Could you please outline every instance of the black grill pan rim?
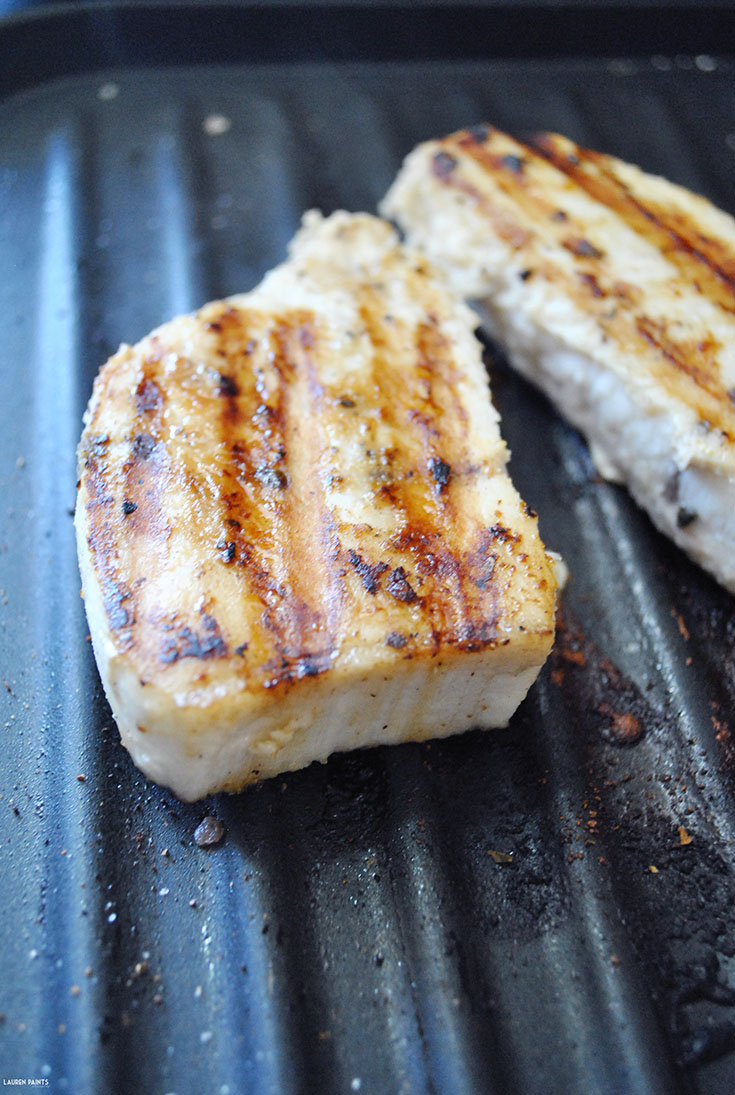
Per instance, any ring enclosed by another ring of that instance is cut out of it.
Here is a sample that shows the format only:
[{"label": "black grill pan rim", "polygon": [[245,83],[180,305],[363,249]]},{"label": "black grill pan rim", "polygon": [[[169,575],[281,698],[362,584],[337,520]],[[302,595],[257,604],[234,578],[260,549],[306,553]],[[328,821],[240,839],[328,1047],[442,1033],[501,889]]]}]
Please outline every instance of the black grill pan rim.
[{"label": "black grill pan rim", "polygon": [[623,4],[610,0],[599,5],[587,0],[476,4],[452,3],[338,3],[300,4],[296,2],[235,4],[230,0],[177,3],[167,0],[128,3],[103,1],[99,3],[52,4],[10,15],[0,21],[0,48],[5,56],[0,76],[0,97],[61,76],[124,65],[133,66],[392,60],[403,61],[638,57],[735,53],[735,24],[727,0],[708,0],[707,5],[685,0],[664,4],[646,0]]}]

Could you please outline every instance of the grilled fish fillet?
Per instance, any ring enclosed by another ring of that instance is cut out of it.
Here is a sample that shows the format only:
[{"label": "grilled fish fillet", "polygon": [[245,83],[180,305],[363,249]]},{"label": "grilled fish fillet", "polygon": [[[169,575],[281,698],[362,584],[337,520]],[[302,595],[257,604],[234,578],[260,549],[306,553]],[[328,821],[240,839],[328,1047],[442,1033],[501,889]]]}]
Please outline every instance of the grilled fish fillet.
[{"label": "grilled fish fillet", "polygon": [[624,482],[658,527],[733,592],[735,586],[735,220],[697,195],[618,159],[581,148],[561,135],[543,134],[526,145],[491,127],[482,126],[418,146],[408,157],[380,208],[445,274],[457,291],[476,302],[491,333],[506,349],[514,366],[543,389],[587,439],[601,474]]},{"label": "grilled fish fillet", "polygon": [[78,546],[87,614],[100,674],[124,742],[142,771],[188,800],[299,767],[354,747],[447,735],[470,727],[504,726],[534,680],[553,642],[555,562],[543,549],[534,514],[523,505],[506,472],[507,454],[489,394],[472,312],[431,274],[425,259],[405,252],[389,224],[366,215],[310,213],[293,242],[289,259],[252,291],[167,323],[134,347],[123,346],[96,377],[79,451]]}]

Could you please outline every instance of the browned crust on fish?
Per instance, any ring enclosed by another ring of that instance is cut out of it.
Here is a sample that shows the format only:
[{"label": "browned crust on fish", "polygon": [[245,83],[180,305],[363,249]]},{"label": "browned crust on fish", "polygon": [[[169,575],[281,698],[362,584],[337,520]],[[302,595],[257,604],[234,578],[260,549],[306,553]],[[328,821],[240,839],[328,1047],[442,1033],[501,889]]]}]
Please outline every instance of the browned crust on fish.
[{"label": "browned crust on fish", "polygon": [[677,267],[683,278],[707,296],[726,312],[735,314],[735,256],[730,245],[707,233],[695,220],[690,209],[686,214],[669,201],[654,200],[639,193],[620,175],[621,164],[614,157],[580,147],[564,137],[554,133],[541,133],[533,141],[534,148],[552,164],[598,201],[616,213],[639,235],[649,240]]},{"label": "browned crust on fish", "polygon": [[[693,328],[650,310],[644,290],[618,273],[610,259],[609,235],[616,222],[634,231],[672,264],[671,299],[680,296],[674,279],[703,298],[729,323],[735,311],[735,234],[723,238],[706,225],[708,214],[723,216],[705,201],[660,180],[652,181],[667,188],[666,199],[652,197],[649,177],[612,157],[587,150],[556,134],[542,134],[526,144],[488,126],[477,126],[437,141],[431,169],[438,183],[462,194],[491,225],[494,233],[529,263],[524,278],[545,277],[596,321],[605,339],[618,344],[625,353],[639,355],[649,376],[665,392],[693,410],[704,429],[719,431],[728,442],[735,440],[735,392],[722,375],[720,360],[723,344],[714,331],[702,326]],[[575,194],[582,192],[611,214],[598,224],[575,217]],[[558,248],[574,257],[572,264],[558,262]]]},{"label": "browned crust on fish", "polygon": [[[208,305],[193,317],[172,323],[108,361],[97,380],[80,449],[81,519],[92,571],[101,589],[109,631],[116,646],[134,665],[142,686],[152,681],[200,687],[233,677],[250,693],[289,688],[300,679],[328,673],[341,656],[382,660],[433,657],[448,649],[470,653],[502,647],[512,641],[541,661],[553,635],[554,578],[532,515],[500,499],[491,514],[480,512],[475,501],[478,482],[504,476],[506,453],[501,443],[478,456],[467,440],[466,409],[457,393],[464,368],[444,330],[446,299],[419,262],[408,273],[424,316],[415,326],[388,312],[385,288],[378,280],[359,288],[360,338],[371,348],[363,370],[346,389],[327,380],[335,343],[320,314],[303,308],[264,312],[234,300]],[[345,520],[331,496],[344,477],[364,476],[356,485],[387,518],[380,526]],[[342,465],[342,441],[360,436],[361,462]]]}]

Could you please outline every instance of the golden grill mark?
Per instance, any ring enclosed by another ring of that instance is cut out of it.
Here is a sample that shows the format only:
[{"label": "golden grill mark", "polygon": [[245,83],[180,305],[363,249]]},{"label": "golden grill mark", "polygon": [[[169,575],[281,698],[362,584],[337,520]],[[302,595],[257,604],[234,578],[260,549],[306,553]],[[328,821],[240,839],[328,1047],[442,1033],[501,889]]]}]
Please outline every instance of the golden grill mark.
[{"label": "golden grill mark", "polygon": [[[477,188],[473,188],[478,206],[491,221],[499,236],[518,249],[531,244],[536,235],[535,224],[545,225],[545,233],[557,233],[558,242],[577,258],[595,260],[603,258],[603,252],[591,241],[580,235],[574,237],[568,233],[569,216],[551,202],[544,189],[537,185],[536,173],[540,165],[548,166],[542,156],[531,147],[498,132],[491,131],[483,144],[465,130],[453,137],[444,140],[448,143],[454,141],[471,163],[475,164],[496,189],[522,211],[532,224],[523,225],[513,221],[513,215],[494,205],[491,196],[483,192],[479,183]],[[522,169],[514,169],[511,165],[522,164]],[[495,151],[494,142],[500,144],[500,150]],[[459,178],[452,180],[459,186]]]},{"label": "golden grill mark", "polygon": [[[462,165],[460,161],[444,148],[436,153],[433,162],[433,172],[440,182],[469,198],[492,224],[495,231],[499,237],[516,249],[520,249],[527,245],[532,237],[532,232],[522,227],[504,212],[496,207],[479,188],[471,184],[456,168]],[[475,141],[468,141],[465,146],[460,140],[462,151],[482,165],[484,159]],[[444,143],[451,148],[451,138],[447,138]],[[513,179],[517,182],[516,174],[511,172]],[[453,166],[449,169],[449,161],[453,161]]]},{"label": "golden grill mark", "polygon": [[[452,437],[452,425],[456,432],[458,424],[466,421],[465,409],[460,405],[455,385],[451,381],[452,367],[451,348],[433,316],[427,322],[419,325],[417,333],[417,367],[426,401],[431,410],[429,423],[420,415],[417,420],[424,427],[427,471],[434,481],[435,522],[437,530],[457,525],[458,518],[453,503],[453,492],[449,490],[451,467],[438,453],[436,439],[461,441],[457,457],[467,459],[469,455],[459,437]],[[444,596],[440,600],[443,628],[449,626],[452,643],[465,646],[469,635],[477,634],[477,627],[472,621],[479,611],[478,598],[468,585],[465,558],[447,551],[442,555],[440,567],[435,572]],[[487,611],[489,606],[485,605],[482,611]]]},{"label": "golden grill mark", "polygon": [[[426,320],[413,331],[414,359],[403,364],[398,348],[390,345],[390,330],[385,328],[380,300],[367,293],[361,297],[361,317],[374,349],[371,374],[377,403],[392,432],[401,438],[400,455],[391,484],[384,484],[379,491],[396,512],[399,531],[390,538],[390,559],[403,556],[406,562],[386,576],[381,567],[382,585],[389,596],[408,605],[419,605],[434,637],[435,650],[443,643],[464,646],[482,633],[485,645],[495,640],[497,590],[489,582],[480,592],[478,587],[468,588],[468,565],[461,547],[458,554],[445,547],[445,542],[456,543],[460,532],[454,507],[452,467],[471,468],[464,438],[466,413],[459,400],[451,348],[429,308]],[[481,627],[480,618],[492,620],[488,628]],[[369,567],[381,566],[368,560]]]},{"label": "golden grill mark", "polygon": [[[317,366],[322,350],[316,318],[311,313],[300,313],[288,328],[288,339],[297,369],[298,389],[302,399],[297,416],[291,416],[292,443],[298,440],[300,451],[294,464],[295,489],[290,499],[291,535],[290,543],[294,544],[292,567],[295,588],[299,588],[305,603],[312,602],[313,619],[309,626],[309,641],[314,641],[314,621],[321,630],[318,649],[308,656],[322,669],[329,668],[336,651],[343,618],[345,592],[339,563],[341,548],[334,518],[326,503],[326,478],[322,450],[324,445],[319,426],[325,415],[325,394]],[[312,574],[303,564],[304,560],[313,564]]]},{"label": "golden grill mark", "polygon": [[109,438],[106,434],[93,439],[86,451],[85,468],[85,480],[87,492],[86,504],[88,525],[87,540],[93,564],[99,576],[104,606],[111,630],[116,633],[122,650],[132,646],[132,630],[136,621],[135,601],[132,590],[120,575],[118,565],[117,529],[115,517],[115,499],[109,492],[109,458],[108,454]]},{"label": "golden grill mark", "polygon": [[698,386],[719,401],[722,395],[722,386],[713,381],[713,363],[721,346],[713,339],[686,343],[670,338],[664,322],[655,320],[645,315],[641,314],[636,317],[636,325],[641,336],[679,370],[693,380]]},{"label": "golden grill mark", "polygon": [[[324,492],[317,480],[316,463],[319,445],[315,436],[307,437],[319,415],[319,390],[309,353],[314,343],[313,317],[306,313],[289,313],[267,321],[257,347],[250,335],[255,324],[264,322],[231,309],[208,328],[222,340],[227,338],[226,355],[229,363],[241,348],[238,371],[231,380],[237,386],[238,416],[226,411],[220,418],[220,436],[231,456],[232,491],[222,492],[221,503],[226,529],[218,548],[228,564],[234,564],[263,606],[261,641],[248,647],[249,663],[261,672],[267,688],[326,670],[331,663],[334,647],[333,625],[339,613],[335,600],[334,575],[329,572],[329,561],[335,553],[323,505],[311,513],[306,498],[321,500]],[[294,476],[303,489],[293,490]]]},{"label": "golden grill mark", "polygon": [[[314,528],[314,516],[302,502],[301,491],[291,491],[279,509],[282,531],[282,555],[286,595],[266,611],[266,625],[273,629],[277,637],[276,648],[280,663],[276,659],[270,668],[270,686],[286,681],[317,674],[329,668],[333,644],[322,610],[315,605],[328,590],[319,564],[323,562],[323,551],[314,549],[319,540],[306,534],[306,528]],[[273,363],[278,385],[278,403],[285,474],[290,482],[301,476],[303,486],[314,477],[313,461],[316,455],[302,439],[312,418],[310,406],[299,406],[299,395],[303,399],[305,384],[305,356],[313,343],[312,316],[295,314],[287,314],[276,324],[271,336]],[[322,497],[317,483],[316,496]]]},{"label": "golden grill mark", "polygon": [[[159,344],[153,340],[150,353],[143,363],[143,375],[131,395],[134,414],[133,425],[128,441],[129,455],[123,463],[118,481],[115,462],[109,458],[109,436],[97,437],[87,449],[86,470],[88,525],[88,544],[101,581],[104,604],[109,624],[123,650],[132,646],[140,622],[135,576],[127,562],[132,557],[127,548],[130,542],[143,538],[150,543],[164,544],[169,532],[160,503],[163,480],[167,479],[166,458],[158,444],[163,398],[156,376],[161,356]],[[103,373],[99,381],[97,413],[106,400],[107,375]]]},{"label": "golden grill mark", "polygon": [[519,142],[514,144],[515,152],[495,152],[492,143],[492,132],[487,132],[479,141],[477,132],[470,130],[459,133],[456,138],[458,146],[472,158],[482,165],[484,169],[497,178],[500,184],[503,180],[510,181],[509,190],[514,192],[517,188],[525,185],[525,169],[527,165],[526,149]]},{"label": "golden grill mark", "polygon": [[143,362],[143,376],[136,389],[133,403],[136,413],[130,444],[130,453],[122,468],[124,500],[129,513],[136,515],[126,525],[136,536],[144,535],[152,540],[165,541],[170,531],[161,505],[163,484],[167,478],[168,455],[160,441],[164,400],[156,378],[160,357],[160,353],[152,353]]},{"label": "golden grill mark", "polygon": [[[222,534],[209,548],[227,568],[244,604],[259,600],[266,614],[288,592],[275,570],[278,545],[274,530],[277,526],[279,502],[268,485],[266,473],[284,459],[280,410],[273,397],[270,366],[261,343],[268,335],[267,321],[231,306],[221,309],[204,327],[211,340],[213,354],[224,362],[219,373],[213,378],[213,402],[209,407],[213,445],[222,455],[213,468],[209,506],[220,515]],[[238,645],[239,657],[244,660],[247,651],[248,672],[275,658],[273,631],[259,626]]]}]

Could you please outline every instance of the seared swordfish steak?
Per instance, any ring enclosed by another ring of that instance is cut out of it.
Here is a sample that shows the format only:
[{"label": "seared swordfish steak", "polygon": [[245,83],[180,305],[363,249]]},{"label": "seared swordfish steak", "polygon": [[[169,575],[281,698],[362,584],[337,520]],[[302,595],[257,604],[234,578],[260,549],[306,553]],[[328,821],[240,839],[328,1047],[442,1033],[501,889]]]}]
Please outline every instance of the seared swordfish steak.
[{"label": "seared swordfish steak", "polygon": [[380,209],[399,224],[409,240],[439,266],[459,293],[476,301],[490,331],[520,371],[542,388],[587,439],[601,475],[623,481],[657,526],[733,592],[735,586],[735,220],[698,195],[618,159],[584,149],[560,135],[542,134],[526,145],[491,127],[482,126],[418,146],[408,157]]},{"label": "seared swordfish steak", "polygon": [[425,259],[404,251],[390,225],[366,215],[310,213],[292,244],[289,259],[253,290],[167,323],[135,346],[123,346],[96,377],[79,451],[78,544],[87,614],[100,674],[124,743],[143,772],[189,800],[323,760],[336,750],[450,735],[467,728],[506,725],[551,649],[554,622],[555,572],[537,532],[537,520],[512,487],[471,311],[433,276]]}]

